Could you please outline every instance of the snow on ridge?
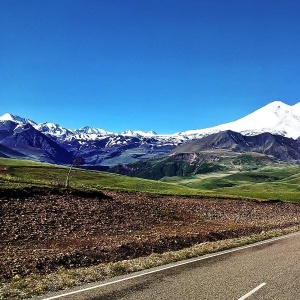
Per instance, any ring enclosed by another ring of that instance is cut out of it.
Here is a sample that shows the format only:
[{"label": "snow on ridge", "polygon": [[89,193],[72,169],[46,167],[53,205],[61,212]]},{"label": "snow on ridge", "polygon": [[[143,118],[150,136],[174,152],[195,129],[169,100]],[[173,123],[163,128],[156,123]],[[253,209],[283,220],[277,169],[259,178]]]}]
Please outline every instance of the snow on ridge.
[{"label": "snow on ridge", "polygon": [[29,119],[20,117],[20,116],[14,114],[6,113],[4,115],[0,116],[0,121],[12,121],[21,124],[28,124],[28,123],[32,125],[36,125],[37,124],[33,121]]},{"label": "snow on ridge", "polygon": [[63,127],[58,124],[49,122],[43,122],[45,123],[41,123],[34,126],[37,130],[42,132],[43,133],[58,137],[61,136],[72,133],[71,132],[71,131]]},{"label": "snow on ridge", "polygon": [[122,136],[127,137],[148,138],[152,137],[163,142],[179,143],[190,140],[199,138],[222,131],[231,130],[246,135],[256,135],[260,133],[267,132],[277,134],[296,139],[300,136],[300,102],[294,105],[288,105],[280,101],[273,101],[265,106],[235,121],[208,128],[192,130],[170,134],[158,134],[152,130],[147,132],[136,130],[137,131],[129,130],[123,132],[115,133],[110,132],[103,129],[87,126],[74,130],[67,129],[57,124],[48,122],[37,124],[31,120],[7,113],[0,117],[0,121],[10,120],[22,124],[30,123],[38,130],[46,134],[61,138],[67,138],[85,140],[98,140],[107,137],[114,137]]},{"label": "snow on ridge", "polygon": [[256,135],[265,132],[269,132],[275,134],[279,134],[296,139],[300,136],[300,102],[292,106],[286,104],[280,101],[274,101],[246,116],[235,121],[208,128],[196,130],[191,130],[183,132],[179,132],[173,135],[180,136],[198,138],[221,131],[230,130],[241,133],[245,135]]},{"label": "snow on ridge", "polygon": [[83,133],[88,134],[93,134],[105,136],[103,135],[110,135],[114,133],[110,132],[109,132],[103,129],[87,126],[74,130],[74,132],[81,134]]},{"label": "snow on ridge", "polygon": [[142,131],[138,131],[126,130],[126,131],[118,133],[118,135],[130,136],[135,137],[152,137],[157,135],[158,134],[154,131],[150,131],[146,132]]}]

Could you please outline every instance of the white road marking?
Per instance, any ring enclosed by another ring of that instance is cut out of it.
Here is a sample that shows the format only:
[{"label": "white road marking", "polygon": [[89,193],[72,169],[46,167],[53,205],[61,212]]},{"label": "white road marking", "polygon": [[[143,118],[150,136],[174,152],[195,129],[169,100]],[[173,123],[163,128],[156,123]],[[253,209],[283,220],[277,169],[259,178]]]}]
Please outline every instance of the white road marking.
[{"label": "white road marking", "polygon": [[[113,281],[82,289],[67,293],[42,299],[45,300],[49,300],[56,299],[75,294],[84,292],[86,291],[95,289],[125,281],[144,276],[162,271],[169,269],[176,268],[176,267],[211,258],[230,253],[261,245],[265,244],[290,237],[296,235],[300,234],[300,232],[296,232],[290,234],[262,241],[256,243],[243,246],[210,254],[195,258],[175,263],[173,263],[170,265],[156,269],[151,271],[147,271],[140,274],[134,275],[121,279]],[[241,298],[238,300],[245,299],[246,298]]]},{"label": "white road marking", "polygon": [[253,294],[265,285],[267,284],[265,283],[263,283],[261,284],[246,294],[237,300],[243,300],[247,298]]}]

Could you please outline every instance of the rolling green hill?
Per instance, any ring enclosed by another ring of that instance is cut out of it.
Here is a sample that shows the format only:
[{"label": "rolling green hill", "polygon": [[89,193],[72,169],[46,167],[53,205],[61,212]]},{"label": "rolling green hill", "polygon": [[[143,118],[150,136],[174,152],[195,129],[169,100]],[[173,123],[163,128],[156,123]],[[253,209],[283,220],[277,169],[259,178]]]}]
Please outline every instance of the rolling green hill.
[{"label": "rolling green hill", "polygon": [[215,150],[203,151],[200,153],[183,153],[146,160],[127,165],[119,165],[110,169],[111,172],[119,173],[120,174],[148,179],[159,180],[165,177],[171,177],[175,176],[186,177],[198,174],[204,174],[214,172],[236,170],[240,171],[255,170],[265,166],[277,164],[272,159],[265,155],[257,153],[241,153],[220,149]]},{"label": "rolling green hill", "polygon": [[[272,165],[264,166],[255,170],[246,171],[253,163],[249,157],[239,157],[238,159],[246,160],[247,164],[231,170],[219,170],[215,172],[195,174],[191,176],[184,177],[176,176],[163,178],[161,181],[150,180],[96,171],[89,171],[81,169],[76,169],[72,172],[70,181],[71,189],[81,191],[98,191],[109,189],[128,191],[136,191],[157,194],[188,195],[196,195],[200,197],[237,198],[252,198],[264,200],[276,200],[300,202],[300,166],[282,165]],[[60,166],[23,160],[19,160],[0,158],[0,183],[1,189],[19,189],[19,190],[31,188],[64,189],[64,184],[68,170],[68,168]],[[256,160],[255,167],[258,167]]]},{"label": "rolling green hill", "polygon": [[[79,190],[92,190],[111,189],[127,191],[136,191],[152,193],[165,194],[195,195],[210,194],[209,190],[202,192],[198,190],[180,185],[136,178],[103,172],[97,171],[89,171],[81,169],[75,169],[72,172],[70,182],[71,188]],[[19,189],[31,187],[58,188],[64,188],[64,184],[67,176],[68,168],[60,166],[24,160],[19,160],[0,158],[0,183],[2,188],[19,188]]]},{"label": "rolling green hill", "polygon": [[280,166],[271,166],[262,168],[258,170],[233,172],[221,172],[202,175],[198,175],[186,178],[181,178],[177,177],[171,178],[164,178],[163,181],[176,183],[184,186],[201,190],[208,190],[215,193],[235,195],[260,199],[268,199],[297,202],[300,202],[300,166],[282,165]]}]

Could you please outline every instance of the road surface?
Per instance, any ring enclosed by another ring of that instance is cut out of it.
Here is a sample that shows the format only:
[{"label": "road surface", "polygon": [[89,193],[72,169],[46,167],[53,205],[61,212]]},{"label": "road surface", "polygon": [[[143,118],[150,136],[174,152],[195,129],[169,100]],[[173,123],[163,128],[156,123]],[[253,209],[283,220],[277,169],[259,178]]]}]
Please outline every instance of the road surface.
[{"label": "road surface", "polygon": [[221,252],[196,259],[188,260],[132,274],[111,279],[106,281],[79,287],[75,289],[51,294],[36,299],[49,300],[56,299],[67,300],[115,300],[119,299],[126,300],[151,300],[155,299],[166,300],[218,300],[233,300],[255,299],[276,300],[293,300],[300,299],[300,232],[282,238]]}]

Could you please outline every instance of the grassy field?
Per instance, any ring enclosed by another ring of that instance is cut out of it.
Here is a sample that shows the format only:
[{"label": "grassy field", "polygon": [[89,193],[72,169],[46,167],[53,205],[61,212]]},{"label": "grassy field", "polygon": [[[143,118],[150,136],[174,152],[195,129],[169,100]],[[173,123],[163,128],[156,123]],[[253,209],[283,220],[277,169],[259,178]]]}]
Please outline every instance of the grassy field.
[{"label": "grassy field", "polygon": [[195,176],[188,178],[165,178],[164,181],[168,182],[168,181],[192,188],[198,189],[202,191],[207,190],[222,194],[237,195],[237,196],[261,199],[267,199],[287,201],[296,202],[300,202],[300,166],[291,166],[283,165],[276,167],[265,167],[258,170],[251,171],[237,172],[232,174],[223,172],[207,174],[204,176]]},{"label": "grassy field", "polygon": [[[209,191],[201,191],[196,189],[175,184],[167,183],[124,176],[104,172],[94,171],[89,171],[81,169],[74,169],[71,174],[70,183],[71,188],[82,190],[93,190],[110,189],[124,191],[136,191],[161,194],[196,195],[208,195],[212,193]],[[20,189],[31,186],[63,188],[67,176],[68,168],[60,166],[35,162],[23,160],[17,160],[0,158],[0,182],[2,188],[18,188]]]},{"label": "grassy field", "polygon": [[[160,181],[149,180],[96,171],[90,171],[79,169],[72,171],[70,182],[71,188],[82,190],[93,190],[110,189],[124,191],[136,191],[159,194],[187,195],[227,197],[248,198],[300,202],[300,166],[281,165],[283,166],[269,166],[261,168],[257,170],[249,171],[222,172],[195,175],[190,177],[175,177],[165,178]],[[69,168],[60,166],[23,160],[17,160],[0,158],[0,182],[2,188],[22,188],[30,186],[43,186],[48,187],[63,188]]]}]

